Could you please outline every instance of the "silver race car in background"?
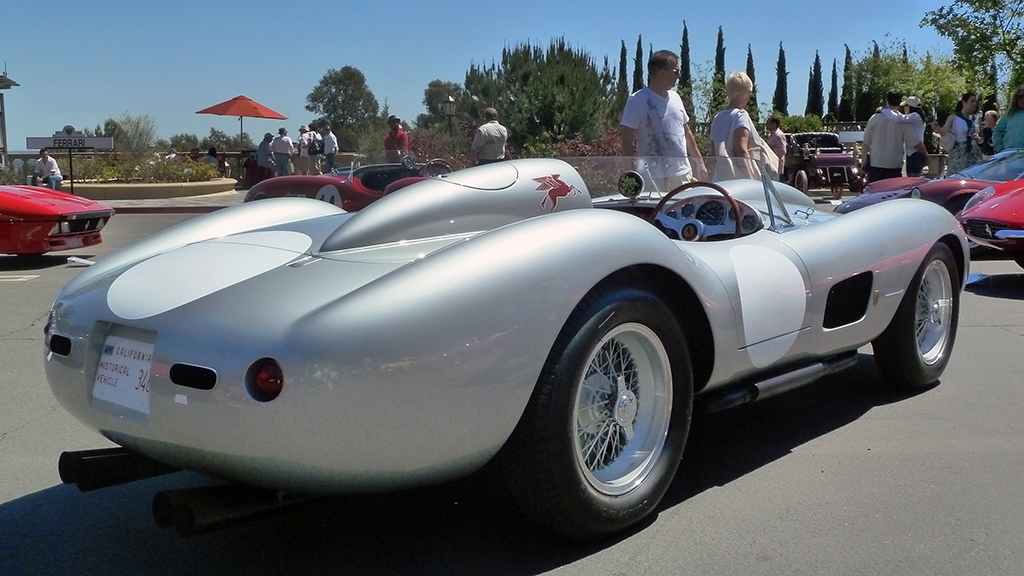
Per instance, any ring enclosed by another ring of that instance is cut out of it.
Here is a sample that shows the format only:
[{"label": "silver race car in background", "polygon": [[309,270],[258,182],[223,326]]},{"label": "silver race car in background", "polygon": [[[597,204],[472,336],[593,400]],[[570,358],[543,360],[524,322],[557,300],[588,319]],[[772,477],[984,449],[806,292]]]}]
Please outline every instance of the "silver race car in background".
[{"label": "silver race car in background", "polygon": [[[804,194],[786,185],[759,179],[690,183],[664,194],[651,191],[645,162],[622,158],[520,159],[463,170],[417,182],[353,214],[314,199],[282,198],[241,205],[185,222],[110,254],[72,280],[56,298],[46,330],[45,371],[55,397],[74,417],[124,448],[63,455],[61,477],[86,489],[181,468],[272,490],[278,504],[292,494],[366,493],[430,484],[470,475],[491,462],[508,496],[535,522],[573,538],[597,538],[623,530],[655,510],[679,466],[694,410],[719,410],[793,389],[856,363],[858,348],[870,343],[883,378],[897,388],[918,388],[937,382],[952,353],[969,256],[961,227],[943,207],[917,199],[891,201],[844,216],[817,210]],[[188,532],[202,529],[201,505],[158,495],[153,504],[157,521]]]}]

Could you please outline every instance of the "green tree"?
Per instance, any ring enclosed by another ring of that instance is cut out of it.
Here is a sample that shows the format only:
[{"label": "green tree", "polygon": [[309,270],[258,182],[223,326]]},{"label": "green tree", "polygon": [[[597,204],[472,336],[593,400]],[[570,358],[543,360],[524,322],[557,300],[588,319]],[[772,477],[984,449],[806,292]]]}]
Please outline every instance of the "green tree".
[{"label": "green tree", "polygon": [[845,50],[845,54],[843,74],[843,83],[837,116],[839,121],[848,122],[854,121],[854,102],[855,96],[854,92],[853,75],[854,61],[852,52],[848,45],[844,45]]},{"label": "green tree", "polygon": [[834,58],[831,75],[831,81],[828,100],[827,117],[834,122],[838,117],[838,77],[837,60]]},{"label": "green tree", "polygon": [[86,129],[82,131],[89,136],[100,137],[110,137],[114,139],[115,150],[123,156],[132,159],[140,158],[150,153],[153,147],[157,143],[156,134],[157,129],[155,120],[150,115],[133,115],[125,111],[118,119],[108,117],[105,121],[103,127],[97,126],[95,130]]},{"label": "green tree", "polygon": [[635,92],[643,88],[645,84],[644,80],[645,76],[644,72],[645,68],[645,64],[643,59],[642,40],[641,36],[638,36],[634,61],[633,83],[631,92]]},{"label": "green tree", "polygon": [[788,115],[788,73],[786,70],[786,57],[782,43],[780,42],[776,71],[777,72],[776,87],[772,102],[772,109],[784,115]]},{"label": "green tree", "polygon": [[546,49],[527,43],[504,49],[500,64],[484,69],[472,69],[467,76],[466,88],[469,99],[478,99],[477,86],[495,90],[497,107],[502,113],[503,123],[509,130],[509,142],[518,149],[524,150],[529,146],[549,145],[578,135],[587,141],[604,134],[611,122],[617,122],[621,109],[614,106],[615,87],[614,76],[606,58],[601,69],[585,51],[573,48],[563,38],[552,41]]},{"label": "green tree", "polygon": [[911,52],[904,59],[902,47],[892,44],[882,46],[875,41],[869,55],[855,61],[852,68],[849,81],[844,83],[844,94],[848,88],[855,104],[855,121],[866,121],[883,102],[885,93],[892,88],[900,89],[904,95],[916,95],[921,98],[927,115],[942,120],[952,111],[962,92],[978,90],[969,74],[950,58],[939,58],[926,53],[921,59]]},{"label": "green tree", "polygon": [[440,124],[447,126],[448,118],[441,109],[441,104],[451,98],[456,102],[456,109],[455,118],[463,118],[471,116],[473,112],[469,107],[473,104],[465,98],[463,86],[455,82],[451,82],[435,79],[430,82],[424,91],[423,104],[426,109],[426,113],[419,114],[415,121],[416,128],[427,128]]},{"label": "green tree", "polygon": [[820,117],[824,116],[823,91],[822,70],[820,57],[817,51],[811,68],[809,76],[807,98],[805,108],[805,115],[814,115]]},{"label": "green tree", "polygon": [[616,99],[615,108],[622,109],[630,94],[629,89],[629,85],[627,81],[627,67],[628,63],[627,58],[627,49],[623,40],[621,40],[621,45],[619,63],[619,68],[617,72],[616,93]]},{"label": "green tree", "polygon": [[695,115],[695,111],[693,97],[693,85],[691,67],[688,29],[684,20],[680,49],[680,57],[679,62],[680,74],[678,86],[677,90],[688,114]]},{"label": "green tree", "polygon": [[726,48],[724,44],[724,37],[722,27],[719,25],[715,56],[715,65],[712,80],[712,88],[709,115],[710,117],[719,111],[725,109],[728,105],[728,98],[725,87],[725,80],[726,76],[725,69]]},{"label": "green tree", "polygon": [[999,62],[1003,72],[1012,71],[1014,66],[1024,62],[1024,7],[1024,0],[957,0],[951,4],[925,13],[919,25],[933,27],[938,34],[950,40],[954,47],[953,58],[962,67],[984,75],[991,62]]},{"label": "green tree", "polygon": [[750,97],[746,109],[755,123],[759,121],[760,116],[757,95],[757,87],[755,75],[754,62],[751,45],[749,43],[746,64],[746,73],[752,83],[752,88]]},{"label": "green tree", "polygon": [[342,150],[353,150],[357,132],[364,131],[375,121],[380,121],[378,114],[380,107],[377,100],[366,84],[366,77],[357,67],[345,66],[340,69],[329,69],[306,98],[306,110],[318,115],[318,120],[330,122]]}]

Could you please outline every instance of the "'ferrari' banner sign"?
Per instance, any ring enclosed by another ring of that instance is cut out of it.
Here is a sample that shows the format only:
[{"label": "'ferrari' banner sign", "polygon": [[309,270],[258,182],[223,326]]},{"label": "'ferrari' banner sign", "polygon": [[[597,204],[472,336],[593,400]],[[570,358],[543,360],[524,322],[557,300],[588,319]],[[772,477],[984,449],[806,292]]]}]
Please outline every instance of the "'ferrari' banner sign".
[{"label": "'ferrari' banner sign", "polygon": [[26,137],[26,146],[29,150],[42,148],[65,149],[91,148],[92,149],[113,149],[114,145],[112,137],[87,137],[84,133],[76,131],[69,133],[64,131],[60,132],[55,132],[52,137]]}]

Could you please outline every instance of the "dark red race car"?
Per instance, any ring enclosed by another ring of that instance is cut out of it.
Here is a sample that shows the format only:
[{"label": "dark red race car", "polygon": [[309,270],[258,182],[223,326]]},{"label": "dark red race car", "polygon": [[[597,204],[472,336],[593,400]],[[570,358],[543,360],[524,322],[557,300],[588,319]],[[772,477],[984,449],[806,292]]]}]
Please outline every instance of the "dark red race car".
[{"label": "dark red race car", "polygon": [[25,186],[0,185],[0,254],[37,255],[49,252],[72,249],[98,244],[102,241],[100,232],[114,213],[113,209],[98,202],[56,190]]},{"label": "dark red race car", "polygon": [[1024,180],[1016,180],[991,186],[980,191],[969,200],[960,216],[960,221],[969,238],[982,245],[1004,251],[1016,261],[1020,266],[1024,267]]},{"label": "dark red race car", "polygon": [[999,153],[988,161],[977,164],[944,179],[931,180],[915,177],[911,178],[905,177],[881,180],[867,184],[863,193],[836,207],[834,211],[841,213],[847,213],[883,201],[899,198],[911,197],[925,199],[943,206],[954,215],[958,215],[975,193],[994,184],[1016,180],[1024,178],[1024,149],[1011,149]]},{"label": "dark red race car", "polygon": [[399,163],[373,164],[352,168],[346,168],[322,175],[297,175],[273,177],[255,184],[246,194],[244,202],[274,197],[306,197],[326,201],[339,206],[348,212],[357,211],[396,189],[428,177],[452,172],[453,168],[450,163],[442,159],[433,159],[423,163],[416,163],[410,160]]}]

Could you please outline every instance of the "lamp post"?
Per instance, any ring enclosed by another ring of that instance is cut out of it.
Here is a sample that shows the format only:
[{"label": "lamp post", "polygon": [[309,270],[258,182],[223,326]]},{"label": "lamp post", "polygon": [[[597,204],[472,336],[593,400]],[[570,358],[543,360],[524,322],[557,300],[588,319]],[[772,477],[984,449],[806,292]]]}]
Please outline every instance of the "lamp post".
[{"label": "lamp post", "polygon": [[450,95],[448,95],[448,99],[440,103],[441,112],[448,118],[449,135],[453,135],[452,126],[452,118],[455,114],[456,110],[456,103],[454,98]]},{"label": "lamp post", "polygon": [[6,114],[4,102],[4,95],[2,91],[20,85],[8,77],[7,78],[5,66],[4,74],[0,74],[0,166],[7,166],[8,162],[8,149],[6,123]]}]

